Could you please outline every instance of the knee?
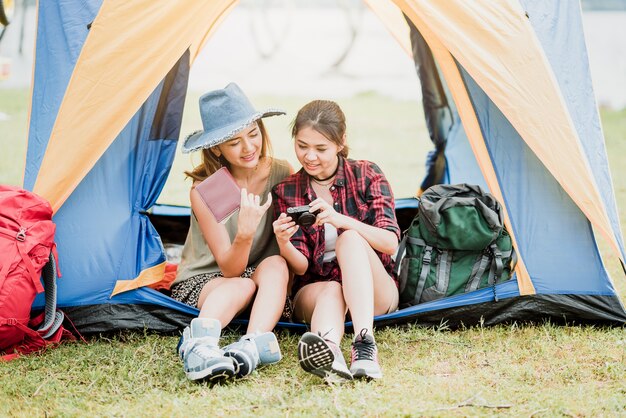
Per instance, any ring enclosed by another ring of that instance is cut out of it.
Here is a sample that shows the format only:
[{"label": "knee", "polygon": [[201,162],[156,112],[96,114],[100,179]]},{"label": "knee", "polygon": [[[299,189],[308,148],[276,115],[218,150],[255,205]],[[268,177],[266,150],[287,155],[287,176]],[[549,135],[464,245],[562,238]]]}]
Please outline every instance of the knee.
[{"label": "knee", "polygon": [[281,287],[286,287],[289,279],[289,270],[286,261],[282,256],[277,255],[266,258],[257,268],[255,276],[255,281],[259,287],[269,285]]},{"label": "knee", "polygon": [[285,273],[285,276],[288,272],[288,267],[286,261],[283,257],[279,255],[274,255],[276,256],[271,256],[263,260],[261,264],[264,269],[268,269],[279,274]]},{"label": "knee", "polygon": [[366,242],[362,236],[357,232],[353,230],[346,230],[339,235],[337,239],[336,245],[336,249],[343,248],[354,248],[354,245],[362,245]]},{"label": "knee", "polygon": [[367,242],[358,232],[351,230],[347,230],[338,236],[336,244],[335,251],[340,262],[352,261],[359,262],[364,258],[362,257],[368,254],[364,251],[369,244]]},{"label": "knee", "polygon": [[334,281],[327,282],[323,291],[321,292],[320,296],[327,300],[339,300],[343,301],[343,291],[341,283]]},{"label": "knee", "polygon": [[252,279],[240,277],[231,279],[233,288],[232,290],[241,296],[245,299],[249,299],[255,294],[256,290],[256,285]]}]

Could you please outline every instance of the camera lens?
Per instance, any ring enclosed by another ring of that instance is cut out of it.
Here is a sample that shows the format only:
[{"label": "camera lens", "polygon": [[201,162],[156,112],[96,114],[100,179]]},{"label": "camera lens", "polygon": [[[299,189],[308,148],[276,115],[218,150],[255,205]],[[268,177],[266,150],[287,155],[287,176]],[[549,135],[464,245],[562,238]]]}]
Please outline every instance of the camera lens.
[{"label": "camera lens", "polygon": [[303,212],[298,219],[298,224],[304,227],[307,227],[315,223],[316,217],[316,216],[309,212]]}]

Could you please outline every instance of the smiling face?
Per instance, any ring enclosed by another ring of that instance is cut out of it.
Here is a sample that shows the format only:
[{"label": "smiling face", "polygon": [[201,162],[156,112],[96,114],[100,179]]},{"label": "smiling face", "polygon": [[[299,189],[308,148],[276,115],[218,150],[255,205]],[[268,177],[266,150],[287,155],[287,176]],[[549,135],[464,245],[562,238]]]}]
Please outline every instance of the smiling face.
[{"label": "smiling face", "polygon": [[307,173],[312,176],[318,178],[325,178],[331,176],[337,167],[338,161],[338,154],[343,148],[325,137],[325,136],[311,127],[306,127],[299,130],[295,137],[295,153],[300,163]]},{"label": "smiling face", "polygon": [[345,115],[337,103],[326,100],[315,100],[308,103],[299,110],[293,123],[292,134],[294,141],[296,156],[303,167],[308,174],[318,179],[325,179],[334,173],[339,161],[338,156],[348,158],[348,148],[346,144],[346,128]]},{"label": "smiling face", "polygon": [[230,140],[211,149],[216,156],[223,156],[232,167],[251,168],[255,168],[259,162],[259,160],[263,155],[263,134],[261,129],[255,121],[254,123],[245,128]]}]

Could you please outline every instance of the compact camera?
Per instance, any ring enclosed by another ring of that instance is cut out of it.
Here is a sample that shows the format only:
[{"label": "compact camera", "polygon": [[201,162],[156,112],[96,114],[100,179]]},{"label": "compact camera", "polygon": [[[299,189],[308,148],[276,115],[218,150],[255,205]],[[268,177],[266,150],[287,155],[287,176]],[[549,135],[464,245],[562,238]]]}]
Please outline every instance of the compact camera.
[{"label": "compact camera", "polygon": [[297,224],[303,227],[307,227],[315,223],[316,219],[316,213],[310,213],[310,205],[302,205],[304,206],[292,207],[287,208],[287,215],[291,217]]}]

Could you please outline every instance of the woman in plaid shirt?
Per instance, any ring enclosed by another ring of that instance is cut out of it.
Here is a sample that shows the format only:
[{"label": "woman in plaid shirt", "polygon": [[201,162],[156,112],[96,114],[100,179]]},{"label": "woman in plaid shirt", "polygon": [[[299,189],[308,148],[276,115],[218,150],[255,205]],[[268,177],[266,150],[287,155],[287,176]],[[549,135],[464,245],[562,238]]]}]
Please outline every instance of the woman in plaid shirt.
[{"label": "woman in plaid shirt", "polygon": [[[373,332],[373,316],[396,311],[398,304],[398,286],[392,274],[393,262],[391,258],[397,247],[400,231],[396,220],[393,194],[385,176],[377,165],[369,161],[348,159],[345,116],[338,105],[331,101],[316,100],[306,105],[298,112],[292,129],[297,157],[303,168],[274,187],[274,229],[281,254],[295,274],[293,303],[295,318],[311,324],[311,331],[304,334],[299,343],[298,353],[301,366],[307,371],[322,377],[339,377],[349,379],[356,377],[381,378],[382,374],[377,358],[377,350]],[[350,369],[348,369],[339,346],[344,330],[345,315],[349,312],[356,334],[352,344]],[[300,222],[296,214],[287,216],[288,208],[297,207],[309,204],[309,212],[316,215],[312,225]]]}]

